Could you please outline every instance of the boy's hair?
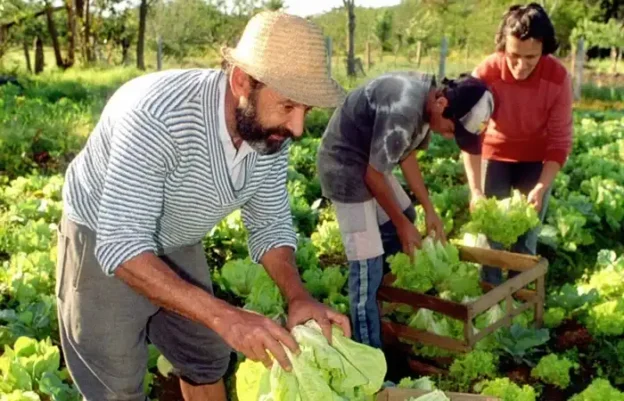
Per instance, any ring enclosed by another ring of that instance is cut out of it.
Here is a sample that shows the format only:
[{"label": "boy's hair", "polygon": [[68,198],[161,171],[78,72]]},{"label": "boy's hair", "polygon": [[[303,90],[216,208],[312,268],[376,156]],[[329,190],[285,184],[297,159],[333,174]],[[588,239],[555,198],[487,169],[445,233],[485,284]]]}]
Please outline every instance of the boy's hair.
[{"label": "boy's hair", "polygon": [[552,54],[558,49],[559,45],[556,39],[554,27],[548,15],[542,6],[536,3],[531,3],[525,6],[519,5],[511,6],[504,15],[498,31],[495,37],[496,51],[504,51],[506,42],[506,36],[511,35],[521,40],[526,40],[532,38],[541,42],[543,46],[542,54],[547,55]]}]

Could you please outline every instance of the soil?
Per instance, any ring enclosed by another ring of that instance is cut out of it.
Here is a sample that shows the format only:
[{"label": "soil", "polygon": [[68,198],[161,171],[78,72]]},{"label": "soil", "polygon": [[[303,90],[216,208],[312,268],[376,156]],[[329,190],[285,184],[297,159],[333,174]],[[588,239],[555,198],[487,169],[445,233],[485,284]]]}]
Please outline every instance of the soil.
[{"label": "soil", "polygon": [[179,401],[183,400],[182,395],[180,390],[179,379],[173,376],[166,378],[158,374],[155,378],[154,382],[154,386],[151,397],[159,401]]},{"label": "soil", "polygon": [[531,383],[534,381],[531,377],[531,370],[528,366],[523,364],[524,365],[520,365],[514,366],[510,369],[506,371],[506,375],[512,381],[522,385]]},{"label": "soil", "polygon": [[569,399],[569,394],[565,391],[560,389],[555,386],[551,385],[545,385],[541,397],[542,400],[553,401],[565,401]]}]

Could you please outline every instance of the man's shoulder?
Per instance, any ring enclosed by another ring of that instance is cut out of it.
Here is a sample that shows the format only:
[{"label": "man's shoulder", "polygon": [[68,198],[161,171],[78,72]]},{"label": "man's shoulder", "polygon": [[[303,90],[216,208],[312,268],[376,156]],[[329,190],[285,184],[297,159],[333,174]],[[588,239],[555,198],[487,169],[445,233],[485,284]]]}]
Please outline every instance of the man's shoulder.
[{"label": "man's shoulder", "polygon": [[173,109],[182,107],[188,102],[200,95],[200,91],[205,87],[205,83],[219,78],[222,73],[220,70],[208,69],[174,69],[157,72],[148,73],[132,79],[121,86],[108,101],[107,108],[112,116],[139,110],[150,114],[157,118],[161,118]]}]

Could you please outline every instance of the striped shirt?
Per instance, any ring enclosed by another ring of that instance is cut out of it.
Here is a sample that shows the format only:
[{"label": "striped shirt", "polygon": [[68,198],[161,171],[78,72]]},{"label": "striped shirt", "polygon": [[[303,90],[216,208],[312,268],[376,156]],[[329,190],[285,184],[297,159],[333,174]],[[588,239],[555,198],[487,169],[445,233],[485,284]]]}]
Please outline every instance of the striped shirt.
[{"label": "striped shirt", "polygon": [[86,145],[69,166],[63,191],[64,209],[69,219],[87,226],[96,233],[95,255],[105,273],[110,276],[120,264],[146,251],[161,254],[167,249],[199,243],[216,224],[233,211],[240,208],[245,226],[249,233],[248,244],[251,258],[257,263],[270,248],[282,246],[296,247],[296,236],[293,226],[286,186],[288,145],[274,155],[261,155],[251,151],[244,158],[244,186],[238,190],[233,187],[219,133],[219,117],[220,103],[224,102],[224,90],[220,83],[226,77],[220,70],[171,70],[142,76],[125,84],[111,97]]}]

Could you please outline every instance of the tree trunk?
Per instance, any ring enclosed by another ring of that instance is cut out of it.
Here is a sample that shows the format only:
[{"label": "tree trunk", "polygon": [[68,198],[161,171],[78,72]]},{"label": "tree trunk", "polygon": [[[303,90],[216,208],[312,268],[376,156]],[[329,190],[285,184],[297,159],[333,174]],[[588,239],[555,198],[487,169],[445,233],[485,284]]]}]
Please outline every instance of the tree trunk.
[{"label": "tree trunk", "polygon": [[352,77],[356,75],[355,60],[355,42],[354,44],[355,36],[355,9],[354,0],[344,0],[345,5],[347,9],[347,25],[348,29],[347,42],[347,75]]},{"label": "tree trunk", "polygon": [[40,37],[38,35],[35,41],[35,74],[38,74],[44,71],[44,56],[43,43]]},{"label": "tree trunk", "polygon": [[137,45],[137,69],[145,70],[144,52],[145,40],[146,21],[148,9],[148,4],[147,0],[141,0],[140,7],[138,40]]},{"label": "tree trunk", "polygon": [[60,68],[65,68],[61,53],[60,46],[58,38],[58,34],[53,17],[53,13],[52,8],[50,3],[46,3],[45,9],[46,11],[47,24],[49,33],[51,38],[55,56],[57,66]]},{"label": "tree trunk", "polygon": [[68,47],[67,58],[65,62],[66,69],[73,66],[75,62],[75,54],[77,33],[76,16],[74,8],[71,0],[65,0],[65,5],[67,13],[68,25]]},{"label": "tree trunk", "polygon": [[615,47],[613,47],[612,46],[610,55],[612,63],[611,68],[611,74],[614,75],[617,73],[617,67],[618,53],[618,49]]},{"label": "tree trunk", "polygon": [[23,42],[23,48],[26,64],[27,69],[29,73],[32,73],[33,72],[30,55],[29,50],[29,46],[27,41],[25,39]]},{"label": "tree trunk", "polygon": [[85,18],[84,37],[85,47],[85,51],[86,57],[89,62],[95,62],[95,53],[93,47],[93,41],[91,37],[91,20],[90,1],[87,0],[86,3]]},{"label": "tree trunk", "polygon": [[122,49],[122,62],[124,66],[129,66],[130,62],[129,53],[130,46],[130,42],[128,39],[124,38],[121,43]]}]

